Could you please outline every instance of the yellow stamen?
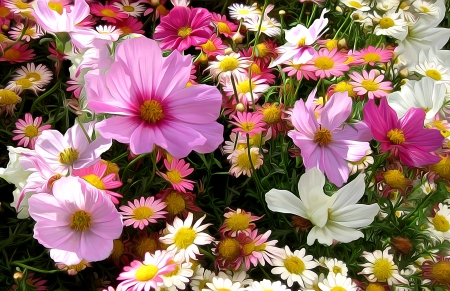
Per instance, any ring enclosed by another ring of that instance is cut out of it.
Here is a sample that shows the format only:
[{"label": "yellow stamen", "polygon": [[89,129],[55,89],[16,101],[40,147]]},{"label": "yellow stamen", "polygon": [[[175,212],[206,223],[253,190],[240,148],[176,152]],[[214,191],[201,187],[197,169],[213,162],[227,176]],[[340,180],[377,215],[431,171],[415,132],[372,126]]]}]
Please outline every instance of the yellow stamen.
[{"label": "yellow stamen", "polygon": [[392,143],[399,145],[403,144],[406,140],[402,130],[396,128],[389,131],[387,134],[388,139],[392,141]]},{"label": "yellow stamen", "polygon": [[79,155],[78,151],[72,148],[66,148],[68,149],[64,149],[64,151],[59,153],[59,162],[62,164],[67,165],[71,165],[75,161],[78,159]]},{"label": "yellow stamen", "polygon": [[320,69],[323,70],[328,70],[334,67],[334,62],[331,58],[323,56],[324,57],[318,57],[315,61],[315,66]]},{"label": "yellow stamen", "polygon": [[191,228],[186,227],[182,227],[176,232],[174,236],[174,240],[175,246],[179,249],[185,249],[194,243],[194,241],[197,236],[197,235],[196,231]]},{"label": "yellow stamen", "polygon": [[238,68],[239,63],[237,59],[233,57],[227,56],[226,57],[225,56],[221,62],[220,60],[219,67],[222,72],[232,71]]},{"label": "yellow stamen", "polygon": [[183,27],[178,30],[178,36],[182,37],[184,38],[188,36],[192,33],[192,29],[189,27]]},{"label": "yellow stamen", "polygon": [[378,281],[383,282],[392,277],[393,270],[392,272],[391,268],[391,264],[387,259],[383,258],[382,259],[378,259],[374,262],[373,267],[373,272]]},{"label": "yellow stamen", "polygon": [[163,110],[161,103],[155,100],[146,100],[140,107],[140,117],[144,120],[148,122],[153,124],[156,123],[164,117]]},{"label": "yellow stamen", "polygon": [[32,138],[38,136],[38,129],[37,127],[33,125],[30,125],[26,127],[24,132],[25,136],[30,137],[28,138]]},{"label": "yellow stamen", "polygon": [[181,194],[174,191],[171,191],[166,197],[164,201],[166,204],[166,210],[172,215],[176,215],[186,209],[186,202]]},{"label": "yellow stamen", "polygon": [[395,25],[395,24],[394,20],[388,17],[383,17],[380,21],[380,23],[379,24],[382,29],[386,29],[391,27]]},{"label": "yellow stamen", "polygon": [[286,269],[289,273],[294,274],[301,275],[306,269],[306,267],[303,261],[297,257],[293,256],[288,256],[284,261],[284,265]]},{"label": "yellow stamen", "polygon": [[77,210],[71,215],[71,219],[70,228],[76,231],[78,231],[82,232],[91,227],[92,219],[91,215],[87,212],[83,210]]},{"label": "yellow stamen", "polygon": [[158,267],[152,264],[148,264],[150,265],[143,265],[137,270],[135,274],[135,278],[139,281],[143,282],[148,281],[154,278],[154,276],[158,273],[159,269]]},{"label": "yellow stamen", "polygon": [[314,142],[318,143],[321,146],[325,146],[332,142],[332,137],[331,132],[327,129],[320,129],[315,133],[314,138]]}]

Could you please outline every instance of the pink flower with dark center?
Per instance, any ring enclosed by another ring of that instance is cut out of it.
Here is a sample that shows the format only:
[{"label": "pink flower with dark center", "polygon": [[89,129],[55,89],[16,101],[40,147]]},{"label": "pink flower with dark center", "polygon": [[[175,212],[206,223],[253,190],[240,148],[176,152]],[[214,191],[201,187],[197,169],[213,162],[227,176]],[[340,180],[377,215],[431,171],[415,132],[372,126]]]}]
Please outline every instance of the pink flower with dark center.
[{"label": "pink flower with dark center", "polygon": [[161,19],[161,23],[156,28],[153,36],[155,40],[161,41],[160,48],[165,49],[183,51],[192,46],[197,46],[207,42],[213,32],[210,24],[211,22],[211,15],[209,11],[203,8],[189,8],[181,6],[174,7],[167,16]]},{"label": "pink flower with dark center", "polygon": [[424,129],[425,110],[418,108],[412,108],[408,110],[404,116],[399,119],[396,113],[388,104],[386,98],[382,98],[379,107],[376,106],[374,100],[370,99],[363,109],[364,116],[364,120],[370,129],[375,139],[380,142],[382,151],[386,152],[391,150],[395,156],[396,154],[404,165],[418,167],[426,165],[438,163],[440,158],[430,153],[440,148],[444,138],[438,129]]},{"label": "pink flower with dark center", "polygon": [[34,119],[30,113],[25,113],[25,119],[20,119],[16,122],[16,126],[17,130],[13,130],[12,132],[18,134],[11,139],[14,140],[19,140],[18,145],[19,146],[29,147],[30,149],[34,149],[35,143],[38,137],[42,132],[44,130],[50,129],[52,125],[45,125],[41,126],[42,121],[42,117],[38,117]]}]

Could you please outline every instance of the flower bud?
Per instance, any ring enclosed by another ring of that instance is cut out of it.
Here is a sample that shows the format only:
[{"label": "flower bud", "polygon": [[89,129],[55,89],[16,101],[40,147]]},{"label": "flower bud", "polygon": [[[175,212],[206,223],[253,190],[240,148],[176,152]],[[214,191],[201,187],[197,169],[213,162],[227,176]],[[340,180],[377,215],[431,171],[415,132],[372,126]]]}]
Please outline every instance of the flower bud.
[{"label": "flower bud", "polygon": [[236,110],[242,112],[245,110],[245,107],[242,103],[238,103],[236,106]]},{"label": "flower bud", "polygon": [[235,42],[237,44],[238,44],[242,43],[244,36],[238,32],[237,32],[233,35],[232,39],[234,43]]},{"label": "flower bud", "polygon": [[408,238],[398,237],[393,237],[391,241],[392,244],[395,250],[402,254],[407,255],[411,250],[413,246],[409,239]]},{"label": "flower bud", "polygon": [[286,14],[285,10],[280,10],[279,13],[279,15],[285,15]]},{"label": "flower bud", "polygon": [[14,280],[19,281],[21,281],[23,278],[23,273],[21,272],[15,272],[13,275]]}]

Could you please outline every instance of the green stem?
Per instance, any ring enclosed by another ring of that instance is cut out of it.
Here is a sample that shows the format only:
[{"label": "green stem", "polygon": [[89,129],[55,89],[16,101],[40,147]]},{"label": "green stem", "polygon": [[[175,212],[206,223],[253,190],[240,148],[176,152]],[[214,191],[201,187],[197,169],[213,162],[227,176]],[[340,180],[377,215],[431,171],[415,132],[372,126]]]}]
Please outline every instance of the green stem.
[{"label": "green stem", "polygon": [[61,83],[60,79],[52,88],[43,94],[38,98],[34,101],[30,111],[32,114],[36,106],[39,102],[40,101],[44,98],[48,96],[54,92],[59,86]]},{"label": "green stem", "polygon": [[238,104],[240,103],[239,98],[237,92],[236,84],[234,79],[234,75],[232,73],[231,76],[231,81],[235,97],[237,105]]},{"label": "green stem", "polygon": [[44,270],[36,268],[20,263],[16,261],[12,262],[11,261],[10,265],[14,265],[25,269],[40,273],[49,274],[57,273],[61,271],[59,270]]},{"label": "green stem", "polygon": [[111,162],[115,162],[127,156],[128,156],[129,153],[127,152],[125,152],[120,155],[109,161]]},{"label": "green stem", "polygon": [[88,134],[86,130],[80,120],[79,117],[75,118],[77,119],[79,125],[86,137],[89,143],[91,143],[91,139]]}]

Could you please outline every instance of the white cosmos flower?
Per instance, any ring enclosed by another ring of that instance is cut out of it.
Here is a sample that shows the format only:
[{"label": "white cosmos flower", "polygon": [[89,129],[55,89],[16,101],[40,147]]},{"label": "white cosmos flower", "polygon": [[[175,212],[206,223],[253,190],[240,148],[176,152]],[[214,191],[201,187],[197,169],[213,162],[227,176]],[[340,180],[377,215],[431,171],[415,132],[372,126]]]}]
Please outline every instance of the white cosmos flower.
[{"label": "white cosmos flower", "polygon": [[270,210],[278,212],[293,214],[310,220],[314,226],[309,233],[307,239],[308,245],[312,245],[316,239],[322,244],[331,245],[334,239],[341,242],[348,243],[364,236],[362,232],[355,229],[369,225],[380,210],[378,204],[365,205],[361,204],[356,204],[364,194],[365,190],[364,174],[360,174],[351,182],[340,189],[333,195],[329,196],[324,193],[323,188],[325,181],[325,175],[316,168],[311,169],[302,175],[298,184],[300,199],[289,191],[273,189],[266,193],[266,201]]},{"label": "white cosmos flower", "polygon": [[444,101],[446,93],[446,88],[444,84],[440,84],[431,78],[425,77],[418,81],[412,80],[408,80],[406,84],[402,86],[400,91],[395,92],[388,95],[387,98],[389,106],[395,110],[399,118],[405,115],[410,108],[422,108],[426,113],[426,117],[424,123],[426,124],[434,120],[435,116],[444,104]]}]

